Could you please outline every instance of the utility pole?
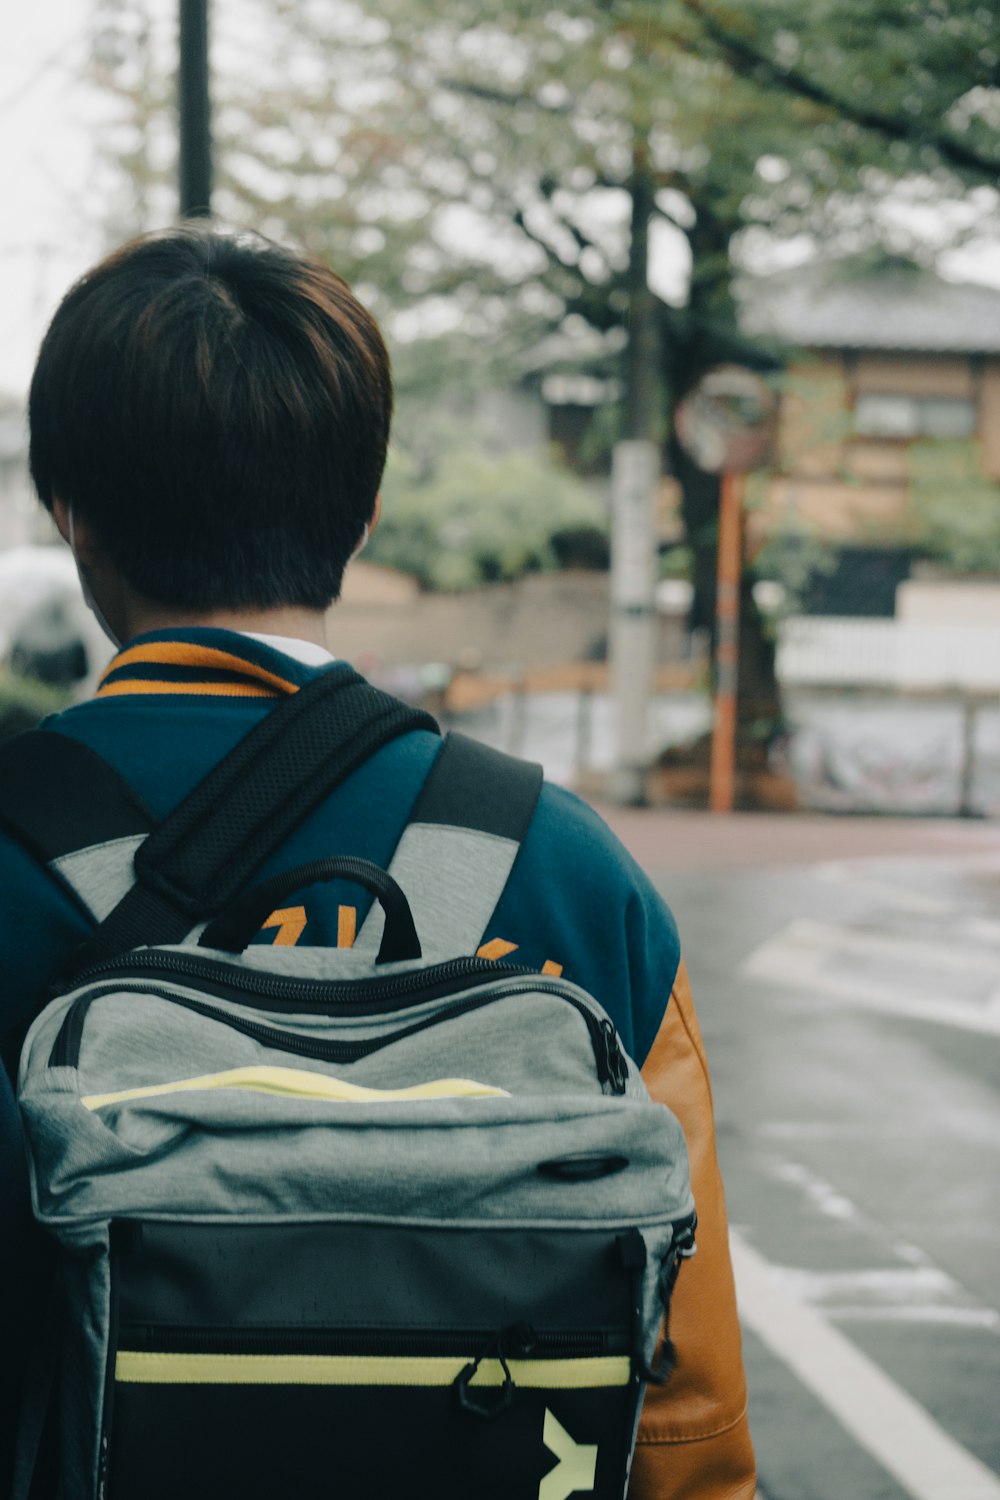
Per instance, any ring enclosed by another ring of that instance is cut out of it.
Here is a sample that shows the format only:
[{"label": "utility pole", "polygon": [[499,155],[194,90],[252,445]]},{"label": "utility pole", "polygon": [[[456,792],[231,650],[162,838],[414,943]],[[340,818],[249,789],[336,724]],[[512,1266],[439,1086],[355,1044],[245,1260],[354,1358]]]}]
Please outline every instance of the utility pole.
[{"label": "utility pole", "polygon": [[211,212],[212,180],[212,145],[211,141],[208,0],[179,0],[179,58],[178,81],[179,145],[179,213],[181,218],[208,217]]},{"label": "utility pole", "polygon": [[745,474],[724,471],[721,477],[717,577],[716,673],[714,719],[711,746],[709,801],[712,812],[732,813],[735,797],[736,720],[739,660],[740,597],[742,568]]},{"label": "utility pole", "polygon": [[613,450],[611,496],[612,520],[610,679],[617,727],[615,762],[609,785],[610,797],[626,806],[643,804],[649,759],[649,706],[652,693],[656,646],[654,512],[655,496],[661,468],[660,431],[662,377],[656,326],[656,300],[649,286],[649,224],[654,205],[654,185],[650,168],[648,128],[635,124],[631,181],[631,230],[628,278],[628,341],[626,355],[625,436]]}]

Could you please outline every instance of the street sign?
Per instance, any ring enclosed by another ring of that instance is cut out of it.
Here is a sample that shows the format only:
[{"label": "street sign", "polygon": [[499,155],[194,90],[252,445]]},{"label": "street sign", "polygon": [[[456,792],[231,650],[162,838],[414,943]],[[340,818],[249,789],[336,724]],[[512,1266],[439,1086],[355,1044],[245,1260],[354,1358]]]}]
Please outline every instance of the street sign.
[{"label": "street sign", "polygon": [[714,715],[711,754],[709,799],[712,811],[727,812],[733,809],[735,785],[735,751],[743,529],[743,495],[746,472],[768,465],[773,451],[777,403],[774,393],[757,374],[740,366],[721,366],[708,372],[678,408],[675,417],[678,439],[690,457],[704,471],[721,475],[718,545]]},{"label": "street sign", "polygon": [[727,365],[709,371],[679,406],[675,415],[677,437],[687,453],[702,470],[714,473],[745,473],[768,465],[772,454],[777,403],[775,394],[759,375],[741,366]]}]

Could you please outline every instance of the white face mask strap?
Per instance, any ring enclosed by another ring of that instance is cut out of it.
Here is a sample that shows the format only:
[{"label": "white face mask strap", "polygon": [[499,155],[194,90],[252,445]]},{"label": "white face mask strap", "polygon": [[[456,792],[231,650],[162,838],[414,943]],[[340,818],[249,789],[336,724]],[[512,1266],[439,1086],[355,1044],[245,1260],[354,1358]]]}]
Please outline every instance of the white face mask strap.
[{"label": "white face mask strap", "polygon": [[95,598],[84,568],[81,564],[76,547],[75,525],[73,508],[71,504],[67,509],[67,541],[74,559],[84,601],[104,634],[116,649],[120,649],[122,643],[111,627]]}]

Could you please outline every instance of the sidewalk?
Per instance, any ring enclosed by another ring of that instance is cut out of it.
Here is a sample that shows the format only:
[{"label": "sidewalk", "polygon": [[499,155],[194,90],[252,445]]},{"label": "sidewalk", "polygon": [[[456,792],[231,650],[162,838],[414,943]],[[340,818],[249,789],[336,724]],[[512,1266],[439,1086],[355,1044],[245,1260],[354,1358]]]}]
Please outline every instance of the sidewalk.
[{"label": "sidewalk", "polygon": [[639,863],[649,872],[742,869],[804,865],[865,858],[969,857],[1000,853],[1000,822],[975,820],[808,814],[737,813],[722,815],[685,810],[621,808],[594,801],[596,809]]}]

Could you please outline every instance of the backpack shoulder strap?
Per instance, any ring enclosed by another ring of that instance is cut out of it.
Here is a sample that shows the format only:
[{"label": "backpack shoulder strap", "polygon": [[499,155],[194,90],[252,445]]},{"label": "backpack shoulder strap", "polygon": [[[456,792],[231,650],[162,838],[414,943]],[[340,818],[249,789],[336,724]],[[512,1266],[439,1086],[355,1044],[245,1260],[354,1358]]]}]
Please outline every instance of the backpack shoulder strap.
[{"label": "backpack shoulder strap", "polygon": [[[388,870],[404,890],[412,911],[424,957],[438,960],[475,953],[505,887],[537,804],[543,781],[541,766],[514,758],[456,733],[447,735],[414,806]],[[357,947],[374,951],[380,941],[383,918],[380,908],[373,907],[358,937]]]},{"label": "backpack shoulder strap", "polygon": [[347,665],[340,662],[282,701],[226,756],[135,852],[135,883],[71,962],[72,973],[137,946],[182,942],[197,925],[221,910],[319,803],[382,745],[417,728],[440,733],[434,718],[372,687]]},{"label": "backpack shoulder strap", "polygon": [[418,728],[440,733],[433,718],[372,687],[345,664],[337,664],[279,703],[160,825],[132,788],[98,754],[68,736],[52,731],[31,731],[0,747],[0,826],[50,871],[98,926],[70,963],[70,974],[138,945],[183,941],[194,926],[218,912],[327,794],[387,741]]},{"label": "backpack shoulder strap", "polygon": [[88,746],[58,731],[30,730],[0,745],[0,830],[16,841],[43,866],[95,923],[107,916],[131,881],[131,858],[157,821],[140,797],[122,777]]}]

